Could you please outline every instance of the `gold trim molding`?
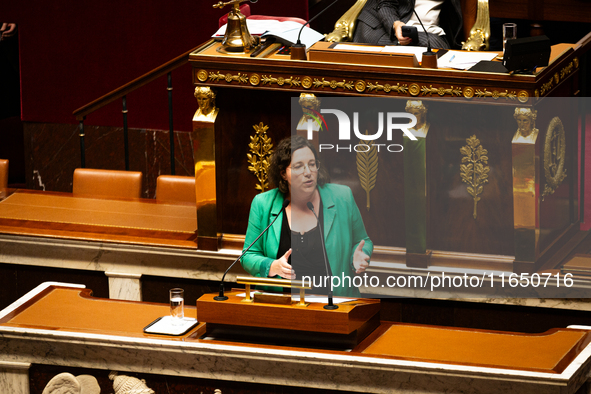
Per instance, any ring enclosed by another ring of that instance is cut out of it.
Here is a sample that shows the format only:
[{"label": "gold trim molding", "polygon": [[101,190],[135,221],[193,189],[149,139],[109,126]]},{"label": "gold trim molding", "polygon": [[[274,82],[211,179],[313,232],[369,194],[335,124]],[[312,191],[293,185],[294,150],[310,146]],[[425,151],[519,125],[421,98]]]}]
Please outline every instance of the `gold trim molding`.
[{"label": "gold trim molding", "polygon": [[462,181],[468,185],[467,191],[473,198],[474,203],[473,218],[477,219],[477,202],[481,200],[480,194],[483,192],[483,184],[488,182],[488,174],[490,170],[488,163],[488,151],[481,146],[480,140],[474,135],[466,139],[467,145],[459,149],[463,156],[461,162],[466,164],[460,164],[460,173]]},{"label": "gold trim molding", "polygon": [[[381,92],[406,96],[440,96],[463,97],[468,100],[474,97],[483,98],[518,100],[523,103],[529,100],[529,93],[523,89],[517,92],[507,89],[491,90],[469,86],[464,87],[451,85],[445,86],[421,85],[417,83],[385,83],[378,81],[359,80],[353,81],[320,78],[308,76],[291,76],[287,77],[268,75],[260,75],[256,73],[246,74],[240,72],[236,74],[201,69],[195,72],[197,80],[201,82],[222,82],[244,84],[255,86],[263,85],[294,88],[315,89],[329,88],[333,90],[339,90],[374,93]],[[564,68],[561,72],[554,75],[546,84],[541,87],[541,93],[536,89],[535,97],[543,95],[552,88],[557,78],[564,78],[579,65],[574,59],[570,65]]]},{"label": "gold trim molding", "polygon": [[554,117],[550,122],[546,134],[544,146],[544,170],[546,181],[542,195],[542,201],[545,196],[553,194],[566,177],[566,171],[565,164],[566,154],[565,132],[562,122],[559,117]]}]

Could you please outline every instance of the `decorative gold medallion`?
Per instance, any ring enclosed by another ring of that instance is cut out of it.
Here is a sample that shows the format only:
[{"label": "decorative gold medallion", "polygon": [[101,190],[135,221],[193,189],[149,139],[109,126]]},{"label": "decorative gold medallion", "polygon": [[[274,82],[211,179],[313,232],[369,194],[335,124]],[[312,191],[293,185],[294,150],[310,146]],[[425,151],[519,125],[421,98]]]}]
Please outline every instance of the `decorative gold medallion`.
[{"label": "decorative gold medallion", "polygon": [[202,69],[197,72],[197,79],[201,82],[205,82],[207,79],[208,75],[206,70],[205,70]]},{"label": "decorative gold medallion", "polygon": [[360,93],[364,91],[365,91],[366,85],[365,81],[361,80],[358,80],[355,84],[355,90]]},{"label": "decorative gold medallion", "polygon": [[305,76],[302,81],[302,87],[305,87],[303,88],[308,89],[312,87],[313,82],[311,77],[307,76]]},{"label": "decorative gold medallion", "polygon": [[480,195],[483,191],[483,184],[488,182],[488,174],[490,170],[488,163],[488,151],[480,145],[480,140],[474,135],[466,139],[467,145],[461,148],[460,151],[464,157],[462,157],[462,163],[469,163],[460,165],[460,174],[463,182],[468,184],[467,191],[473,198],[474,203],[473,218],[477,219],[477,202],[481,199]]},{"label": "decorative gold medallion", "polygon": [[254,188],[263,192],[269,188],[268,177],[268,169],[270,164],[269,160],[273,150],[273,145],[270,138],[266,132],[269,127],[260,122],[259,125],[254,125],[255,135],[250,136],[249,148],[251,153],[247,153],[247,157],[249,165],[248,169],[256,176],[259,183]]},{"label": "decorative gold medallion", "polygon": [[519,90],[517,97],[519,102],[524,103],[526,103],[529,99],[529,95],[527,91],[521,90],[520,92]]},{"label": "decorative gold medallion", "polygon": [[566,149],[565,138],[565,133],[563,125],[559,117],[554,117],[550,123],[546,134],[544,148],[544,170],[546,181],[542,195],[542,200],[546,196],[554,193],[566,177],[565,160],[565,153]]},{"label": "decorative gold medallion", "polygon": [[373,141],[360,140],[358,147],[360,147],[356,154],[356,163],[361,186],[366,192],[367,201],[365,209],[370,210],[370,192],[375,186],[378,169],[378,160],[377,149],[373,143]]},{"label": "decorative gold medallion", "polygon": [[474,89],[471,87],[467,87],[463,89],[463,94],[465,98],[470,99],[474,96]]},{"label": "decorative gold medallion", "polygon": [[255,73],[251,75],[249,79],[251,85],[255,86],[259,85],[260,81],[260,76],[257,74]]},{"label": "decorative gold medallion", "polygon": [[417,96],[420,92],[420,88],[418,84],[414,83],[410,85],[409,89],[409,93],[413,96]]}]

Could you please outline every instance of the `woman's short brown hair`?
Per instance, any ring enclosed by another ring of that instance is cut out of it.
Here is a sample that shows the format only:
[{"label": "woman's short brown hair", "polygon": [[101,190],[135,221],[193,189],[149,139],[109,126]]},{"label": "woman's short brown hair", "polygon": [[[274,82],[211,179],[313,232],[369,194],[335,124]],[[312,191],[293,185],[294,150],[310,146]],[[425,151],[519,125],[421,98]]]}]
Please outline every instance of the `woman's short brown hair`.
[{"label": "woman's short brown hair", "polygon": [[[270,180],[275,184],[282,193],[287,194],[289,190],[287,181],[282,176],[291,162],[292,154],[295,151],[302,148],[307,147],[311,150],[314,155],[316,161],[320,164],[317,151],[314,147],[308,140],[301,136],[295,135],[281,140],[270,158],[269,173]],[[329,181],[329,176],[324,166],[320,165],[317,181],[318,185],[323,185]]]}]

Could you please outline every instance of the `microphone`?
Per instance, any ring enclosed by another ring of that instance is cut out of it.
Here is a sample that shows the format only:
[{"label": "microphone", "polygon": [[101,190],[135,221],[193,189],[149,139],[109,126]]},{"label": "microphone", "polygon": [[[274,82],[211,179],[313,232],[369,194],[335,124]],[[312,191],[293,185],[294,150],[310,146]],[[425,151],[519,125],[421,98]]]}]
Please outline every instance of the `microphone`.
[{"label": "microphone", "polygon": [[[324,256],[325,266],[327,274],[332,277],[332,271],[329,264],[326,252],[326,249],[324,239],[324,233],[321,224],[315,211],[312,203],[308,201],[307,206],[312,212],[317,220],[317,222],[320,232],[321,243]],[[331,310],[338,309],[338,305],[333,305],[333,296],[332,287],[330,287],[328,291],[328,304],[323,307],[324,309]]]},{"label": "microphone", "polygon": [[424,68],[437,68],[437,54],[432,51],[429,36],[424,26],[415,9],[413,7],[413,11],[425,33],[427,38],[427,51],[422,54],[422,58],[421,67]]},{"label": "microphone", "polygon": [[258,236],[242,253],[228,268],[224,273],[221,281],[220,286],[219,295],[214,297],[214,300],[219,301],[224,301],[228,299],[228,297],[224,295],[224,280],[226,275],[229,271],[245,254],[275,222],[279,216],[286,208],[290,202],[289,200],[284,200],[283,204],[281,209],[277,215],[272,221]]},{"label": "microphone", "polygon": [[329,5],[305,23],[300,30],[298,36],[296,44],[291,46],[291,56],[290,54],[292,60],[307,60],[306,51],[306,45],[301,43],[300,37],[303,30],[305,26],[309,24],[319,16],[334,5],[338,0],[336,0]]}]

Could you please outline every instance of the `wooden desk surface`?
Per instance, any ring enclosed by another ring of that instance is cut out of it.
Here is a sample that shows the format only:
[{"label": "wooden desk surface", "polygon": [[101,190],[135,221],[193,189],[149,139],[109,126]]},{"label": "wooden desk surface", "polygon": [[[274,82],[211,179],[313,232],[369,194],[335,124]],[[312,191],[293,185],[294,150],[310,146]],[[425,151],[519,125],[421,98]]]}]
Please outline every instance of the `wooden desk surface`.
[{"label": "wooden desk surface", "polygon": [[[429,363],[465,365],[560,374],[587,345],[590,339],[588,331],[568,329],[556,329],[540,334],[529,334],[395,323],[382,322],[381,326],[352,352],[311,349],[298,349],[298,351],[337,354],[350,354],[363,357],[421,361]],[[50,286],[0,320],[0,326],[106,334],[130,337],[154,337],[143,333],[143,328],[157,318],[169,314],[168,305],[94,298],[90,296],[91,290],[85,289]],[[201,324],[182,337],[156,336],[162,339],[192,342],[203,342],[200,338],[205,326]],[[186,316],[196,317],[196,308],[187,304]],[[233,344],[240,346],[263,348],[267,345]]]},{"label": "wooden desk surface", "polygon": [[190,248],[196,248],[196,233],[197,227],[196,208],[194,204],[168,202],[164,203],[146,199],[121,200],[96,197],[81,197],[66,193],[44,192],[28,190],[16,190],[0,202],[0,232],[10,234],[35,235],[52,237],[142,244]]}]

